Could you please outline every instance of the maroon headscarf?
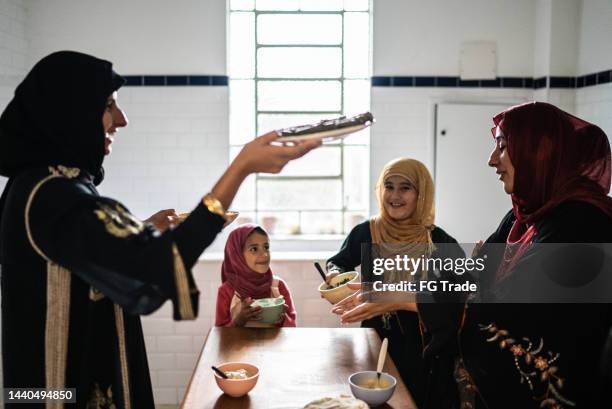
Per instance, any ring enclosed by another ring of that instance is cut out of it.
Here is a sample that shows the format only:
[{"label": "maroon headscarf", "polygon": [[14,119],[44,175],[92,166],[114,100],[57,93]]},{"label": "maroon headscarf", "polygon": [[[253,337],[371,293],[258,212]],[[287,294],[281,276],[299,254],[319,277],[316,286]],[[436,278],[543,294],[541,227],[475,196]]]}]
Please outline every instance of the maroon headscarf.
[{"label": "maroon headscarf", "polygon": [[233,288],[241,299],[249,297],[255,299],[266,298],[270,297],[271,286],[273,278],[272,272],[270,268],[263,274],[253,271],[246,263],[243,253],[244,246],[248,236],[257,228],[262,228],[254,224],[243,224],[232,231],[227,240],[224,252],[224,260],[222,266],[222,283],[228,282]]},{"label": "maroon headscarf", "polygon": [[[611,174],[611,151],[607,136],[599,127],[567,113],[548,103],[531,102],[512,107],[492,118],[495,125],[500,127],[507,140],[508,153],[515,171],[512,197],[513,209],[516,220],[507,239],[507,245],[515,244],[510,254],[506,255],[497,273],[498,278],[503,277],[524,254],[536,233],[535,223],[558,205],[569,200],[584,201],[597,207],[612,218],[612,199],[606,195],[610,192]],[[492,129],[495,138],[495,128]]]}]

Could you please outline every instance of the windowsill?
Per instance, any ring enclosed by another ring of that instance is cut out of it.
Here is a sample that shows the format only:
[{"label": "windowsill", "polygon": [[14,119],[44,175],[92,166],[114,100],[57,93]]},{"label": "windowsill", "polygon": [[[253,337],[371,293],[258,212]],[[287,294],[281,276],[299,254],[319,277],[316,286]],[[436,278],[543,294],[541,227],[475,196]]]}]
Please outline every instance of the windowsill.
[{"label": "windowsill", "polygon": [[[272,258],[275,260],[291,260],[328,258],[339,251],[346,237],[345,235],[327,235],[271,235],[270,240]],[[227,240],[228,232],[224,231],[204,253],[199,260],[222,260],[225,244]],[[219,256],[215,256],[218,252]]]},{"label": "windowsill", "polygon": [[285,234],[272,234],[270,237],[271,241],[278,241],[276,240],[288,241],[336,241],[340,240],[341,241],[345,239],[347,235],[337,234],[301,234],[297,235]]},{"label": "windowsill", "polygon": [[[337,251],[280,251],[276,252],[272,252],[272,262],[277,261],[319,261],[328,259],[337,253]],[[199,259],[200,262],[217,261],[222,261],[224,256],[223,252],[213,252],[207,253],[205,252]]]}]

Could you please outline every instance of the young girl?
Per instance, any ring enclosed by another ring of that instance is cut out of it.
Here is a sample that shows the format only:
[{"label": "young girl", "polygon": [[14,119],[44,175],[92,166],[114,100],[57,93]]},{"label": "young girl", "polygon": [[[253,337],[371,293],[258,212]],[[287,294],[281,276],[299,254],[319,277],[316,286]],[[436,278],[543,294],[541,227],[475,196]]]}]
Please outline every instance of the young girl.
[{"label": "young girl", "polygon": [[[232,231],[227,240],[222,268],[222,284],[218,290],[215,326],[270,327],[275,326],[296,327],[296,313],[288,286],[283,280],[273,274],[270,268],[269,237],[262,227],[252,224],[244,224]],[[275,325],[257,323],[262,307],[251,307],[251,303],[256,299],[267,298],[285,297],[285,311]]]}]

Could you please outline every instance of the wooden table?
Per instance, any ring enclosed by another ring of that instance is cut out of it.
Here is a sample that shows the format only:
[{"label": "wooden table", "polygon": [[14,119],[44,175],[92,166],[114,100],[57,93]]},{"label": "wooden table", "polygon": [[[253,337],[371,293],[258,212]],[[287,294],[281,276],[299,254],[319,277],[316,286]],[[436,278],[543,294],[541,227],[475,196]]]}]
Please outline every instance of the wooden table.
[{"label": "wooden table", "polygon": [[[210,330],[182,404],[182,409],[248,409],[292,409],[301,408],[310,401],[327,396],[351,395],[348,378],[352,373],[365,370],[375,370],[381,341],[374,329],[360,328],[290,328],[268,329],[228,328],[215,328]],[[232,398],[223,394],[216,384],[211,366],[230,361],[247,362],[256,365],[260,371],[258,383],[249,394],[241,398]],[[392,360],[387,355],[384,370],[397,379],[397,387],[390,401],[379,408],[416,409],[413,399],[403,383]]]}]

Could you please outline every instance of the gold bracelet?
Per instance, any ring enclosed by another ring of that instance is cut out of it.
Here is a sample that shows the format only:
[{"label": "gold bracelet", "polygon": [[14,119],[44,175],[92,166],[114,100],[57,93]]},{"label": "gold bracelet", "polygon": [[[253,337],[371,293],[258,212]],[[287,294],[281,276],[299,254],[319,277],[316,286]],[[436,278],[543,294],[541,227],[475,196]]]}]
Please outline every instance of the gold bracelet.
[{"label": "gold bracelet", "polygon": [[210,212],[218,215],[222,217],[227,220],[226,212],[222,204],[212,193],[209,193],[204,196],[202,200],[203,204]]}]

